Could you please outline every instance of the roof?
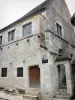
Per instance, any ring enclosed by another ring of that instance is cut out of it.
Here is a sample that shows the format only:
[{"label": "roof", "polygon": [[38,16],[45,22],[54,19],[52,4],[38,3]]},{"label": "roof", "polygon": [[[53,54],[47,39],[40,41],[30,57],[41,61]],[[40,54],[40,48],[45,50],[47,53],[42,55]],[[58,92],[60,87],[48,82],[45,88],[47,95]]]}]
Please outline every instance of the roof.
[{"label": "roof", "polygon": [[5,27],[1,29],[0,28],[0,32],[2,32],[6,30],[8,28],[21,21],[25,19],[34,14],[38,13],[40,11],[45,9],[49,1],[53,1],[51,0],[47,0],[45,1],[33,9],[23,16],[14,22]]},{"label": "roof", "polygon": [[65,55],[61,55],[63,56],[57,56],[55,60],[56,61],[62,61],[67,60],[71,60],[71,58]]},{"label": "roof", "polygon": [[64,49],[63,48],[61,52],[58,52],[57,57],[56,55],[55,61],[62,61],[67,60],[71,60],[72,58],[71,54]]}]

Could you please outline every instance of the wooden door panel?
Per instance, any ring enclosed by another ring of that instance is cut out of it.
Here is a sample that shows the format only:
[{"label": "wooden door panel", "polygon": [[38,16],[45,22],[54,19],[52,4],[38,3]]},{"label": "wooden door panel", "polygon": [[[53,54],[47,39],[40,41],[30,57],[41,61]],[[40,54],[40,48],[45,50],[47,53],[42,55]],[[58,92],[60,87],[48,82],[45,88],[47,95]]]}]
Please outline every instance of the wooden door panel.
[{"label": "wooden door panel", "polygon": [[37,87],[39,84],[40,86],[40,68],[37,66],[33,66],[35,67],[30,67],[29,72],[29,76],[30,86]]}]

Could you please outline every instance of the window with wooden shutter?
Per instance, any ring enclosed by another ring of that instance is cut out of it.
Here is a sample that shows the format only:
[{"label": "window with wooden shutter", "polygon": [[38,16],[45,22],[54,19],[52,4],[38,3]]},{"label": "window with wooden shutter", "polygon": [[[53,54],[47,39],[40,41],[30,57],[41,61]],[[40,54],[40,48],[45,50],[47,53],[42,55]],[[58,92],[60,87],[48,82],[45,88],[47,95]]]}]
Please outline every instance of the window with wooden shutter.
[{"label": "window with wooden shutter", "polygon": [[23,77],[23,68],[21,67],[19,68],[17,68],[17,77]]},{"label": "window with wooden shutter", "polygon": [[32,23],[31,22],[26,24],[23,26],[23,36],[28,36],[32,34]]},{"label": "window with wooden shutter", "polygon": [[7,68],[2,68],[1,77],[7,77]]},{"label": "window with wooden shutter", "polygon": [[13,41],[14,40],[14,36],[15,30],[11,30],[13,31],[8,32],[8,42]]}]

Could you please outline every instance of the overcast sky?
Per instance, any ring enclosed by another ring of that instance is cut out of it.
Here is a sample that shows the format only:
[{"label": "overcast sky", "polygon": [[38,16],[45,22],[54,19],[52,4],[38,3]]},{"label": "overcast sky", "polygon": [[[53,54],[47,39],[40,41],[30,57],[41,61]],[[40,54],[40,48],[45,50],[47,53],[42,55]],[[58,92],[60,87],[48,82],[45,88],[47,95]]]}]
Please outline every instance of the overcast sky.
[{"label": "overcast sky", "polygon": [[[19,18],[32,9],[44,1],[46,0],[0,0],[0,29],[6,26]],[[70,11],[71,15],[73,15],[75,11],[75,0],[66,0],[68,6]]]}]

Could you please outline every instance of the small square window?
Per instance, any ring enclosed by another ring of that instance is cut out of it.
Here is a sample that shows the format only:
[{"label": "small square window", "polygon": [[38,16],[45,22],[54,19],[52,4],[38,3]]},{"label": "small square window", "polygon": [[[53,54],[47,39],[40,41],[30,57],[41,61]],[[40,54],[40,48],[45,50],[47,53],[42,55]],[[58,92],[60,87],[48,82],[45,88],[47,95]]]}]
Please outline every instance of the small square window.
[{"label": "small square window", "polygon": [[11,30],[13,31],[8,32],[8,42],[15,40],[14,39],[14,34],[15,30]]},{"label": "small square window", "polygon": [[23,68],[21,67],[19,68],[17,68],[17,77],[23,77]]},{"label": "small square window", "polygon": [[57,23],[56,24],[57,30],[57,34],[60,36],[62,36],[62,26]]},{"label": "small square window", "polygon": [[42,58],[42,62],[43,64],[48,63],[48,59],[46,59]]},{"label": "small square window", "polygon": [[7,77],[7,68],[2,68],[1,77]]},{"label": "small square window", "polygon": [[0,45],[2,45],[2,36],[0,36]]},{"label": "small square window", "polygon": [[26,24],[23,26],[23,36],[28,36],[32,34],[32,23],[31,22]]}]

